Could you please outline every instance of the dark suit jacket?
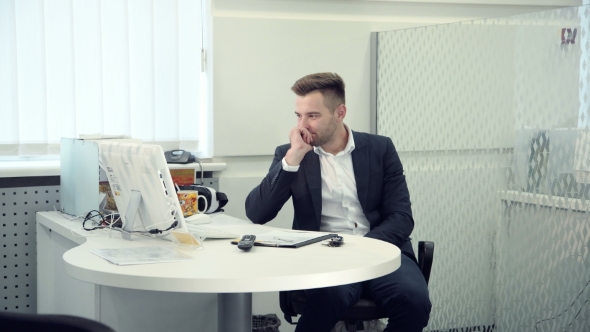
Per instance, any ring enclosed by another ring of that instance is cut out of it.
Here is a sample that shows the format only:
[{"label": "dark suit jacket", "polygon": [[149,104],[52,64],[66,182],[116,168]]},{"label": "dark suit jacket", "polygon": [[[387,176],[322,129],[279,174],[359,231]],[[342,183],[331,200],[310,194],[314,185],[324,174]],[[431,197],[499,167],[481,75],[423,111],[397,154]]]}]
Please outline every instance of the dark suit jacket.
[{"label": "dark suit jacket", "polygon": [[[359,201],[365,215],[370,223],[370,230],[365,236],[385,241],[396,245],[407,255],[415,260],[409,237],[413,229],[414,223],[412,216],[410,199],[401,162],[391,140],[386,137],[353,131],[355,147],[352,153],[352,159]],[[312,150],[305,155],[297,172],[283,171],[281,162],[291,145],[287,144],[277,147],[269,172],[259,185],[251,191],[246,200],[246,213],[249,219],[255,223],[262,224],[274,219],[286,201],[292,196],[294,211],[293,229],[302,230],[319,231],[322,207],[321,186],[321,174],[319,156]]]}]

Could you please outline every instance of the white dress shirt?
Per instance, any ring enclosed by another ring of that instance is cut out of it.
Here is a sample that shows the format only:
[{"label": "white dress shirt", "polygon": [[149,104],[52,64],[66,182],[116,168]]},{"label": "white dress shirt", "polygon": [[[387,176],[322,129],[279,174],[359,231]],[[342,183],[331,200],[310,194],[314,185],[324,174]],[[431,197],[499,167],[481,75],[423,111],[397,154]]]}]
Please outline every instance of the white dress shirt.
[{"label": "white dress shirt", "polygon": [[[320,147],[314,147],[314,152],[319,156],[321,172],[322,192],[321,231],[343,234],[350,234],[363,236],[370,231],[370,225],[362,210],[357,194],[356,181],[354,174],[351,154],[355,147],[354,139],[351,130],[346,124],[345,127],[348,132],[348,142],[344,150],[334,155],[325,151]],[[298,172],[299,166],[289,166],[283,157],[282,164],[284,171]]]}]

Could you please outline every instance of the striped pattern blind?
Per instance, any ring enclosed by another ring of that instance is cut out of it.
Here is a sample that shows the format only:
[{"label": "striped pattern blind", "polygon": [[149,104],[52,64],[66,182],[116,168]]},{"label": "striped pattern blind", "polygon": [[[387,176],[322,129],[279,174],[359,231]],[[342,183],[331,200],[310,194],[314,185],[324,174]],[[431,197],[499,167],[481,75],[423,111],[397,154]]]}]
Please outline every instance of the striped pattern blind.
[{"label": "striped pattern blind", "polygon": [[127,135],[147,141],[180,144],[194,151],[198,148],[199,134],[199,122],[202,118],[202,81],[204,76],[201,72],[202,27],[201,2],[197,0],[0,0],[0,156],[47,154],[55,153],[61,137],[76,137],[80,134]]}]

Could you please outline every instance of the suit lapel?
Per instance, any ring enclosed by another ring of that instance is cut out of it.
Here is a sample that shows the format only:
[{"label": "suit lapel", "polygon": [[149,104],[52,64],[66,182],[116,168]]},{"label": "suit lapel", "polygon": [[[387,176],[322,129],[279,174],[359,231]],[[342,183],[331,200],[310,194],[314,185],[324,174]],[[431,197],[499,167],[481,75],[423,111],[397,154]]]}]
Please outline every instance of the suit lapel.
[{"label": "suit lapel", "polygon": [[319,157],[313,150],[308,152],[304,158],[301,165],[303,166],[310,192],[317,223],[317,229],[319,229],[321,220],[322,199],[321,194],[321,171]]},{"label": "suit lapel", "polygon": [[353,167],[354,171],[358,197],[362,208],[366,211],[368,193],[369,173],[369,154],[368,143],[364,138],[364,137],[353,132],[353,135],[355,143],[355,149],[351,152]]}]

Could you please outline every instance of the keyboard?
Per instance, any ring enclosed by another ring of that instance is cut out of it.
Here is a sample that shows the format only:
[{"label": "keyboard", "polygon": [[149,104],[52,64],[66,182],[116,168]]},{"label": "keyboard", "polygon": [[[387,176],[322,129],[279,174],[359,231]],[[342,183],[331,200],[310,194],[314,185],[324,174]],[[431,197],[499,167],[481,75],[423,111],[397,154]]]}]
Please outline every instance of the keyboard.
[{"label": "keyboard", "polygon": [[186,224],[189,233],[197,235],[202,238],[212,238],[225,239],[229,238],[230,239],[239,238],[240,236],[239,234],[226,231],[218,229],[212,227],[196,225],[190,224]]},{"label": "keyboard", "polygon": [[184,218],[186,224],[194,224],[194,225],[211,223],[211,218],[209,215],[203,214],[194,214],[194,215],[187,217]]}]

